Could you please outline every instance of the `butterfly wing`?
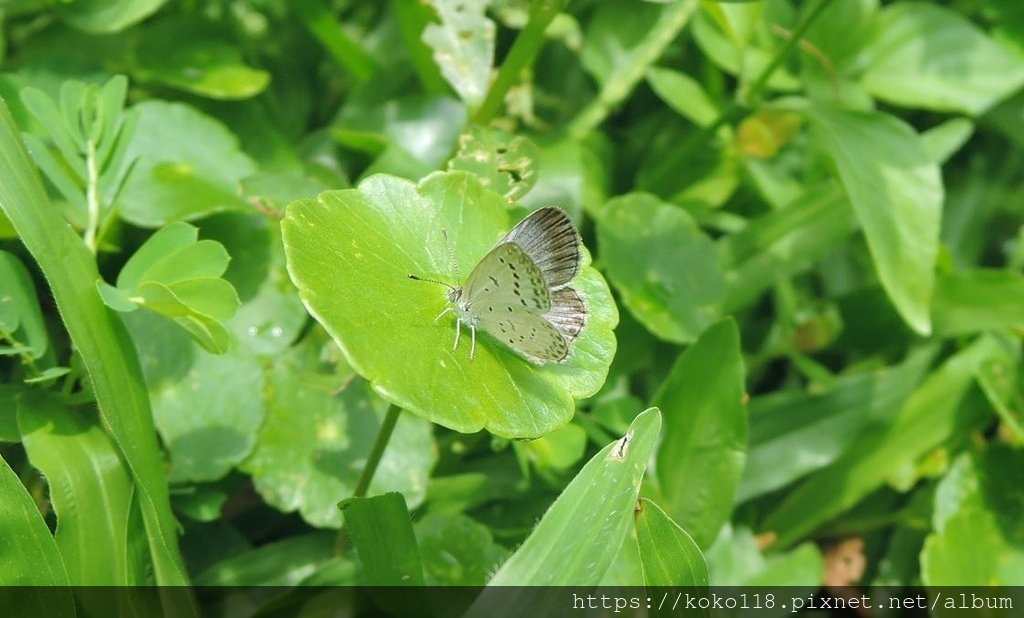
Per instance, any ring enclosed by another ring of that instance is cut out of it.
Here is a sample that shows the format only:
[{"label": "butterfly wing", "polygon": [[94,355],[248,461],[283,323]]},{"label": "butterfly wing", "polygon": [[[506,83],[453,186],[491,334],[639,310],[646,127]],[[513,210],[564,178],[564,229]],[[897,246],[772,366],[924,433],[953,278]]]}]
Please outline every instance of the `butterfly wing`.
[{"label": "butterfly wing", "polygon": [[569,344],[558,328],[543,315],[525,311],[502,315],[499,310],[494,313],[481,316],[480,327],[530,361],[536,364],[542,364],[549,361],[560,362],[565,360],[569,353]]},{"label": "butterfly wing", "polygon": [[[550,317],[552,308],[552,294],[540,269],[517,243],[505,243],[497,246],[483,258],[470,275],[463,289],[464,310],[479,327],[530,361],[539,364],[549,361],[560,362],[568,356],[570,340]],[[559,298],[565,297],[558,289]]]},{"label": "butterfly wing", "polygon": [[557,288],[566,284],[578,273],[581,264],[580,237],[572,221],[566,213],[558,208],[546,207],[535,211],[509,231],[499,244],[513,243],[521,247],[541,272],[549,288]]},{"label": "butterfly wing", "polygon": [[507,313],[522,311],[545,313],[551,308],[551,296],[542,272],[521,247],[513,243],[504,243],[495,247],[480,261],[468,277],[462,293],[466,312],[479,317],[499,311]]},{"label": "butterfly wing", "polygon": [[551,295],[551,308],[545,316],[561,334],[567,342],[573,341],[583,329],[587,321],[588,309],[585,301],[580,293],[573,288],[566,286],[553,291]]}]

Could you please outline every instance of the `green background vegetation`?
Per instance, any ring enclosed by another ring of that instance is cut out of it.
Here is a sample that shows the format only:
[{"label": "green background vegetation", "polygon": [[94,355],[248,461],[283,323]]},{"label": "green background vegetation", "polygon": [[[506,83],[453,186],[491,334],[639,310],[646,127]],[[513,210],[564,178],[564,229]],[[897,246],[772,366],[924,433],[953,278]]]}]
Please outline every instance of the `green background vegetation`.
[{"label": "green background vegetation", "polygon": [[[1021,357],[1024,297],[1024,5],[999,0],[897,1],[394,0],[383,2],[344,0],[8,0],[0,9],[0,584],[631,584],[635,585],[1024,584],[1024,405]],[[528,210],[552,204],[567,210],[583,232],[586,265],[574,283],[590,301],[589,322],[566,364],[533,366],[483,334],[470,361],[467,337],[453,353],[454,321],[433,319],[445,305],[444,288],[408,280],[409,272],[454,283]]]}]

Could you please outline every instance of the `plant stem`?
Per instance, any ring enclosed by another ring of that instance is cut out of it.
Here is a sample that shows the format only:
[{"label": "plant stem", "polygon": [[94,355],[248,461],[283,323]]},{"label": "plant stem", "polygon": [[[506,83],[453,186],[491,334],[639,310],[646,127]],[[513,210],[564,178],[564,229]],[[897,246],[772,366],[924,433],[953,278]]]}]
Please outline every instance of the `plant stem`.
[{"label": "plant stem", "polygon": [[397,0],[393,2],[393,7],[402,37],[411,59],[411,63],[423,88],[427,94],[439,94],[448,92],[449,88],[432,56],[432,50],[421,38],[425,26],[430,23],[434,16],[433,10],[422,2],[411,2],[407,0]]},{"label": "plant stem", "polygon": [[568,131],[570,136],[578,140],[585,138],[598,126],[602,123],[611,111],[627,98],[637,84],[644,76],[649,66],[659,59],[668,45],[679,33],[699,6],[697,0],[681,0],[670,5],[665,5],[659,19],[647,36],[633,52],[631,63],[619,72],[608,77],[599,95],[572,120]]},{"label": "plant stem", "polygon": [[349,36],[338,24],[324,0],[296,0],[290,4],[309,30],[320,42],[335,60],[340,64],[358,81],[365,81],[376,71],[376,64],[374,57]]},{"label": "plant stem", "polygon": [[84,241],[86,245],[93,254],[97,254],[97,233],[99,225],[100,211],[100,205],[98,192],[99,174],[96,157],[96,146],[92,139],[86,141],[87,149],[86,156],[87,178],[86,192],[88,213],[88,221],[85,232]]},{"label": "plant stem", "polygon": [[365,497],[379,464],[399,417],[401,409],[393,403],[389,408],[383,421],[360,478],[352,496],[358,498]]},{"label": "plant stem", "polygon": [[830,4],[829,0],[818,0],[817,4],[810,12],[806,19],[804,19],[790,35],[776,53],[772,60],[764,69],[747,91],[745,98],[748,105],[752,105],[763,89],[774,72],[786,58],[791,50],[801,42],[803,36],[811,25]]},{"label": "plant stem", "polygon": [[696,150],[703,147],[718,132],[721,127],[737,119],[760,95],[774,72],[782,63],[792,48],[797,45],[808,28],[829,4],[828,0],[820,0],[805,20],[793,31],[791,35],[746,91],[744,104],[734,100],[721,112],[714,122],[704,127],[690,138],[679,148],[671,150],[653,167],[646,181],[642,183],[644,188],[664,196],[674,190],[672,186],[677,171],[681,165],[691,158]]},{"label": "plant stem", "polygon": [[525,67],[531,65],[544,42],[544,34],[550,24],[569,0],[534,0],[531,5],[527,24],[519,34],[504,61],[484,100],[473,116],[473,120],[479,124],[486,124],[500,111],[506,95],[519,77]]},{"label": "plant stem", "polygon": [[[388,409],[358,482],[353,494],[352,498],[361,498],[365,497],[387,445],[389,443],[402,409],[392,403]],[[341,555],[346,551],[349,541],[349,534],[347,525],[343,523],[335,540],[334,547],[334,555]]]}]

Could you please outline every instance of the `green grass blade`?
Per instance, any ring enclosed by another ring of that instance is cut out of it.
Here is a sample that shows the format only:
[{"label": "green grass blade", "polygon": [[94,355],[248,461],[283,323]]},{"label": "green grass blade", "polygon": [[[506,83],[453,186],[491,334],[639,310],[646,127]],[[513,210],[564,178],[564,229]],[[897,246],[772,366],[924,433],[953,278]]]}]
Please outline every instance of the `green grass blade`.
[{"label": "green grass blade", "polygon": [[979,422],[979,415],[986,412],[969,406],[962,409],[960,404],[981,368],[988,363],[1019,356],[1019,344],[984,335],[950,358],[930,375],[909,397],[896,417],[889,423],[867,434],[851,446],[843,457],[811,477],[787,496],[765,521],[762,528],[777,533],[780,546],[787,546],[850,507],[879,487],[903,468],[914,463],[931,449],[936,448],[957,431],[966,431]]},{"label": "green grass blade", "polygon": [[524,543],[504,564],[490,581],[489,586],[573,586],[597,585],[611,566],[630,530],[640,482],[657,439],[661,424],[661,414],[655,407],[637,415],[625,437],[607,446],[590,460],[556,500]]},{"label": "green grass blade", "polygon": [[18,420],[23,442],[30,461],[47,479],[52,503],[58,522],[56,541],[71,579],[77,585],[125,586],[146,583],[145,560],[131,549],[139,546],[132,540],[145,534],[139,519],[131,516],[134,505],[132,480],[113,444],[92,417],[73,411],[54,397],[35,391],[21,396],[18,403]]},{"label": "green grass blade", "polygon": [[738,490],[737,502],[741,502],[779,489],[833,462],[847,452],[865,430],[892,417],[924,376],[934,359],[937,348],[930,346],[911,353],[901,365],[868,373],[842,377],[826,390],[806,392],[798,390],[780,392],[755,398],[750,405],[751,434],[746,468]]},{"label": "green grass blade", "polygon": [[[58,549],[34,501],[14,472],[4,460],[0,458],[0,586],[68,585],[68,577]],[[69,594],[66,601],[72,602]],[[73,610],[65,613],[74,614]]]},{"label": "green grass blade", "polygon": [[637,535],[646,586],[707,586],[709,582],[707,566],[703,555],[693,538],[667,515],[657,504],[646,499],[641,499],[641,506],[635,517]]},{"label": "green grass blade", "polygon": [[13,119],[5,103],[0,103],[0,207],[10,220],[23,243],[36,260],[49,284],[61,316],[89,374],[103,419],[133,474],[149,540],[157,582],[162,585],[184,585],[189,582],[181,560],[162,461],[144,381],[134,347],[119,316],[104,305],[94,287],[99,275],[93,256],[65,222],[53,214],[39,178],[29,161]]},{"label": "green grass blade", "polygon": [[347,525],[363,566],[363,583],[372,586],[393,586],[424,585],[424,577],[416,540],[404,498],[397,492],[390,492],[385,494],[368,498],[355,498],[346,501],[341,505]]},{"label": "green grass blade", "polygon": [[728,521],[746,457],[747,417],[744,401],[744,370],[737,327],[731,318],[715,323],[703,333],[696,343],[680,356],[654,399],[665,415],[665,438],[657,454],[658,474],[669,512],[677,522],[691,534],[699,546],[706,548],[714,541],[722,524]]}]

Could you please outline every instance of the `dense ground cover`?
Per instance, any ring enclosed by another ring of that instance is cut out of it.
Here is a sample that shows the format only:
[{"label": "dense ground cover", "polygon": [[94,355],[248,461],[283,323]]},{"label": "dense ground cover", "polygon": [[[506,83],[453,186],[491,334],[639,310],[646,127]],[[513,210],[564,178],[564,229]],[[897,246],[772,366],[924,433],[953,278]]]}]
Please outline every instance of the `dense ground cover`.
[{"label": "dense ground cover", "polygon": [[[926,2],[547,0],[521,1],[143,0],[7,1],[0,14],[0,584],[706,584],[1022,584],[1024,575],[1024,405],[1020,348],[1024,314],[1024,9],[996,0]],[[564,208],[583,234],[583,267],[571,284],[587,299],[587,323],[564,363],[532,364],[483,331],[470,358],[468,330],[457,347],[443,286],[409,280],[409,273],[458,286],[499,238],[528,212],[545,205]]]}]

